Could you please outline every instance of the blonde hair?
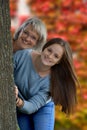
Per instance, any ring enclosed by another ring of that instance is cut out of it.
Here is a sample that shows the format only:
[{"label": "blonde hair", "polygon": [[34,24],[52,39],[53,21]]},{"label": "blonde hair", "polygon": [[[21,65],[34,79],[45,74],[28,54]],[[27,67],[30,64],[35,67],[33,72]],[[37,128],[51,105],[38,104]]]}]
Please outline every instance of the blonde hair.
[{"label": "blonde hair", "polygon": [[36,46],[34,46],[34,49],[38,49],[37,50],[41,48],[44,44],[46,42],[47,34],[47,30],[45,25],[40,19],[36,17],[32,17],[32,18],[27,19],[17,30],[14,35],[13,38],[14,41],[18,39],[20,32],[29,25],[31,25],[36,32],[38,33],[39,37],[38,41],[37,42]]}]

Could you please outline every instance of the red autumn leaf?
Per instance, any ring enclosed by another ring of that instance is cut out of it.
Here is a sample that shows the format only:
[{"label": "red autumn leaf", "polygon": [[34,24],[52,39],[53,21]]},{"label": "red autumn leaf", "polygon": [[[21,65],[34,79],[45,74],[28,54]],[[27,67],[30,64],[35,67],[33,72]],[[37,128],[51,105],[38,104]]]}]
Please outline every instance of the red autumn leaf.
[{"label": "red autumn leaf", "polygon": [[65,1],[67,0],[62,0],[61,2],[61,6],[65,7],[69,7],[72,3],[73,0],[69,0]]}]

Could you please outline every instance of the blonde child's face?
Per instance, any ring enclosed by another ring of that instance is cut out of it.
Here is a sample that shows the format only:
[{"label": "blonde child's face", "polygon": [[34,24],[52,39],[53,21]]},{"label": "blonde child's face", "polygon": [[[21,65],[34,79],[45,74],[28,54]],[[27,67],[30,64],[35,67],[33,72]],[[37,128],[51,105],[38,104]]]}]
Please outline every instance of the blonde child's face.
[{"label": "blonde child's face", "polygon": [[36,46],[37,42],[38,44],[39,34],[33,29],[34,28],[29,25],[27,25],[27,27],[22,30],[19,35],[17,42],[19,50],[21,49],[25,49],[32,48],[35,46]]}]

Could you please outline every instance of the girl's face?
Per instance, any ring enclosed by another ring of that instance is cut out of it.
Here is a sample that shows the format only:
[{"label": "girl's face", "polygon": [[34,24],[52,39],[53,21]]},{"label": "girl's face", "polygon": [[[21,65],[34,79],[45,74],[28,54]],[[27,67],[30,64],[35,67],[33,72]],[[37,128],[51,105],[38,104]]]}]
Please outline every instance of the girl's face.
[{"label": "girl's face", "polygon": [[19,49],[23,49],[32,48],[36,45],[39,38],[39,36],[35,30],[33,30],[31,26],[27,25],[27,27],[23,30],[21,31],[18,38],[18,43],[17,41]]},{"label": "girl's face", "polygon": [[55,43],[55,44],[48,46],[50,47],[45,48],[43,52],[41,54],[42,63],[45,65],[50,66],[50,67],[56,64],[58,64],[58,63],[62,57],[64,52],[64,48],[60,45]]}]

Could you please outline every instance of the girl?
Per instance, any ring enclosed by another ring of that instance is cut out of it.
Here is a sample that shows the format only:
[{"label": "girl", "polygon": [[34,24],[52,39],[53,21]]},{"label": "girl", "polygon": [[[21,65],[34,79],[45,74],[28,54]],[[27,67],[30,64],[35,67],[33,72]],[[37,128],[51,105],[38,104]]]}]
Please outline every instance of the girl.
[{"label": "girl", "polygon": [[62,111],[68,114],[73,111],[72,110],[76,103],[76,84],[78,81],[74,70],[72,54],[71,48],[67,42],[60,38],[54,38],[50,40],[44,45],[41,53],[36,52],[38,51],[30,50],[25,50],[17,51],[14,55],[14,74],[15,84],[19,87],[15,89],[16,98],[17,114],[18,123],[20,128],[20,130],[54,130],[54,124],[55,114],[54,112],[55,108],[54,104],[59,105],[61,105]]}]

